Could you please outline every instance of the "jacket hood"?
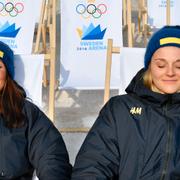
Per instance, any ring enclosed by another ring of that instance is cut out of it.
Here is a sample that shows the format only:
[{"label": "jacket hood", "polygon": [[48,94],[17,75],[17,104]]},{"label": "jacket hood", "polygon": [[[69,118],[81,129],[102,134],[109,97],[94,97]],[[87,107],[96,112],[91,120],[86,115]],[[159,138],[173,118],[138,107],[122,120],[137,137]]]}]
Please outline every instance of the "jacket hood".
[{"label": "jacket hood", "polygon": [[178,103],[180,103],[180,93],[170,94],[162,94],[155,92],[154,92],[145,86],[143,82],[143,76],[146,70],[144,68],[137,72],[137,73],[132,80],[126,89],[126,92],[129,94],[133,94],[137,95],[137,96],[142,98],[149,103],[152,103],[157,105],[160,106],[167,102],[167,101],[175,104]]}]

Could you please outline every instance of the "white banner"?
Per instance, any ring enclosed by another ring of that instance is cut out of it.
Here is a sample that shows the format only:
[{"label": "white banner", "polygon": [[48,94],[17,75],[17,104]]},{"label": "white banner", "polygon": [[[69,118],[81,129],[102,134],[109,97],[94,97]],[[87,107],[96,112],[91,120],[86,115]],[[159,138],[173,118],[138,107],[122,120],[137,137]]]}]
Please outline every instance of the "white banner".
[{"label": "white banner", "polygon": [[33,38],[35,23],[35,18],[38,13],[36,12],[41,10],[33,7],[40,7],[39,3],[41,3],[41,1],[29,0],[0,0],[0,41],[2,41],[9,45],[13,50],[14,50],[15,54],[31,54],[32,48]]},{"label": "white banner", "polygon": [[[63,88],[91,89],[100,89],[104,88],[105,78],[106,59],[106,55],[107,39],[112,38],[115,46],[122,46],[122,1],[112,0],[61,0],[61,56],[60,87]],[[111,88],[119,88],[119,55],[115,54],[113,58],[111,80]]]},{"label": "white banner", "polygon": [[120,79],[119,94],[125,94],[125,90],[129,84],[132,79],[139,70],[144,67],[144,58],[145,48],[121,48],[120,59]]},{"label": "white banner", "polygon": [[[149,0],[147,1],[148,9],[148,23],[152,26],[158,28],[162,27],[162,26],[166,25],[166,1],[168,0]],[[180,15],[179,11],[180,5],[180,0],[171,0],[170,3],[170,14],[171,12],[170,19],[170,24],[173,25],[179,25],[180,23]]]},{"label": "white banner", "polygon": [[36,14],[35,18],[35,22],[38,23],[40,20],[41,11],[42,5],[43,0],[39,0],[37,1],[36,2],[34,8],[35,9],[33,9]]},{"label": "white banner", "polygon": [[44,55],[16,55],[15,58],[15,79],[25,90],[27,94],[27,98],[28,96],[34,103],[40,107],[42,106],[42,81],[43,73],[44,59]]}]

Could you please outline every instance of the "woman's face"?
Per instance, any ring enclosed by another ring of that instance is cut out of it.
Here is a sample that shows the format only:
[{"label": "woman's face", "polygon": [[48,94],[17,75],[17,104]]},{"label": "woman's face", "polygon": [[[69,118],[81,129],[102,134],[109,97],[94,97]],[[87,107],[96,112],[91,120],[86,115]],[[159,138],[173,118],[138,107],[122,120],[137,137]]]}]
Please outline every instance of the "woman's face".
[{"label": "woman's face", "polygon": [[150,73],[151,71],[152,81],[154,86],[160,93],[165,94],[170,94],[175,93],[180,91],[180,48],[171,46],[166,46],[168,47],[164,47],[160,48],[153,54],[150,65]]},{"label": "woman's face", "polygon": [[1,91],[4,86],[6,81],[6,68],[2,61],[0,59],[0,89]]}]

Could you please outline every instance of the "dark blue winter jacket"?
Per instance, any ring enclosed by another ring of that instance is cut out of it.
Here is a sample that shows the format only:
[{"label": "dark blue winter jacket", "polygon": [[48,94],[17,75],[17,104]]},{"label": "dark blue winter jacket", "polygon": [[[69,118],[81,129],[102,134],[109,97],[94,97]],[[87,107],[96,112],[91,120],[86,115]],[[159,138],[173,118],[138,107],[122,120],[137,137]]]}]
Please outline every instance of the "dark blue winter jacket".
[{"label": "dark blue winter jacket", "polygon": [[26,117],[26,122],[24,127],[20,128],[7,128],[4,123],[2,116],[0,116],[0,179],[5,180],[31,180],[33,172],[35,169],[39,180],[69,180],[71,175],[71,166],[69,163],[69,159],[67,151],[63,140],[60,134],[53,124],[37,106],[26,100],[25,102],[23,110]]},{"label": "dark blue winter jacket", "polygon": [[78,154],[73,171],[72,180],[107,180],[111,179],[122,180],[180,180],[180,93],[165,95],[153,92],[144,86],[142,76],[145,70],[141,70],[132,81],[126,90],[127,94],[111,98],[101,111],[95,123],[86,138]]}]

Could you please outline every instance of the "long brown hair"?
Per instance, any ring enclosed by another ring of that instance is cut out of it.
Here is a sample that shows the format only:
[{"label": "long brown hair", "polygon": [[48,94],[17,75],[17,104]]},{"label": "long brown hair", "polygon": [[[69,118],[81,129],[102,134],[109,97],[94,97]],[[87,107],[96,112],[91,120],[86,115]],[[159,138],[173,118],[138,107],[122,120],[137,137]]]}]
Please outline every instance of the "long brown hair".
[{"label": "long brown hair", "polygon": [[25,122],[25,116],[23,113],[23,107],[26,95],[24,89],[17,84],[14,80],[13,81],[7,72],[6,79],[6,81],[2,90],[1,89],[0,98],[0,110],[2,115],[5,122],[5,125],[10,128],[18,128],[23,126]]}]

